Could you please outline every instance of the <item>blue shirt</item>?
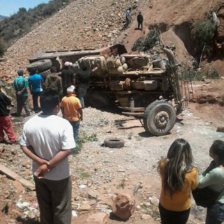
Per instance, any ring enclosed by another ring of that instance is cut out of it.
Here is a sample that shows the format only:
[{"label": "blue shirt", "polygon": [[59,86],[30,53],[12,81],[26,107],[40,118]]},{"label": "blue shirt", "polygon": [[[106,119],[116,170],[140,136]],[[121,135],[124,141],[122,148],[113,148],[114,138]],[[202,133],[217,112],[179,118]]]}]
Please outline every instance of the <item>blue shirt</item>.
[{"label": "blue shirt", "polygon": [[27,80],[22,76],[20,76],[16,78],[15,79],[13,82],[13,87],[16,91],[16,92],[20,91],[25,88],[25,89],[22,94],[22,96],[28,96],[28,94],[27,90],[29,86],[28,87],[28,83]]},{"label": "blue shirt", "polygon": [[42,92],[41,81],[42,83],[43,79],[41,75],[39,74],[33,74],[35,75],[30,75],[28,79],[29,83],[30,81],[31,87],[31,91],[34,92]]}]

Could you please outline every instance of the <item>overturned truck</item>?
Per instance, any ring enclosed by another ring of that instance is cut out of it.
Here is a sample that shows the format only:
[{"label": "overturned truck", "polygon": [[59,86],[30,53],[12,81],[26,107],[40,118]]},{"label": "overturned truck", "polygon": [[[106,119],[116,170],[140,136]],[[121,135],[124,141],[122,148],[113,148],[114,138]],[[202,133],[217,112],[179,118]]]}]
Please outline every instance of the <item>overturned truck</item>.
[{"label": "overturned truck", "polygon": [[[163,49],[167,56],[166,60],[159,59],[153,60],[151,56],[147,54],[128,54],[123,45],[116,45],[98,50],[90,50],[63,52],[47,52],[37,57],[32,58],[30,61],[29,69],[35,67],[35,64],[42,64],[47,60],[60,70],[63,63],[68,60],[76,64],[80,68],[84,67],[90,69],[95,67],[99,68],[91,75],[88,91],[86,97],[88,104],[92,106],[99,104],[103,107],[115,105],[122,110],[122,114],[134,116],[142,120],[145,130],[153,135],[159,136],[167,134],[173,127],[176,120],[176,116],[182,109],[180,92],[178,78],[176,71],[177,64],[170,49]],[[45,68],[44,74],[48,73]]]}]

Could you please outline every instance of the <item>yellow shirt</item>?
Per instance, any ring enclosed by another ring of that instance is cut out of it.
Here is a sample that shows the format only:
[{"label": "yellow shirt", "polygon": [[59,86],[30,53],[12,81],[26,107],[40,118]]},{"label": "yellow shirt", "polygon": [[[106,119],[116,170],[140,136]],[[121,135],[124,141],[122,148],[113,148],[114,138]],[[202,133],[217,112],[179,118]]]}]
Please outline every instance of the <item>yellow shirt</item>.
[{"label": "yellow shirt", "polygon": [[185,178],[184,183],[182,189],[176,192],[171,196],[169,192],[170,191],[165,190],[164,188],[165,170],[165,166],[167,162],[167,159],[161,161],[159,165],[161,178],[162,183],[162,187],[160,197],[160,203],[162,206],[164,208],[171,211],[183,211],[188,210],[191,206],[191,191],[195,189],[197,187],[198,179],[198,172],[196,168],[195,167],[190,171],[185,174]]},{"label": "yellow shirt", "polygon": [[70,94],[64,97],[63,98],[61,102],[61,106],[64,110],[64,118],[70,121],[78,121],[79,119],[79,114],[78,110],[82,108],[79,100],[74,94]]}]

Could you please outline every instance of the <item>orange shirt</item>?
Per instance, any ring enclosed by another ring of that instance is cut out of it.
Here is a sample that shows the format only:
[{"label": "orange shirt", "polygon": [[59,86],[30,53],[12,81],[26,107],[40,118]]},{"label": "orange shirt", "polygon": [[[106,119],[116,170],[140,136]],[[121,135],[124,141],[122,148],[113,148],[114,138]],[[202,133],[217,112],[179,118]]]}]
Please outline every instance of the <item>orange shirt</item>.
[{"label": "orange shirt", "polygon": [[70,94],[62,98],[61,105],[61,106],[64,110],[64,118],[70,121],[78,121],[79,119],[79,114],[78,110],[82,108],[79,99],[74,95],[76,94]]},{"label": "orange shirt", "polygon": [[167,159],[165,159],[161,161],[159,165],[161,178],[162,183],[162,187],[160,197],[160,204],[166,209],[172,211],[183,211],[188,210],[191,206],[191,191],[195,189],[197,187],[198,179],[198,172],[196,168],[195,167],[190,171],[185,174],[185,178],[184,183],[182,189],[176,192],[171,196],[169,192],[168,191],[164,189],[165,170],[165,166],[167,162]]}]

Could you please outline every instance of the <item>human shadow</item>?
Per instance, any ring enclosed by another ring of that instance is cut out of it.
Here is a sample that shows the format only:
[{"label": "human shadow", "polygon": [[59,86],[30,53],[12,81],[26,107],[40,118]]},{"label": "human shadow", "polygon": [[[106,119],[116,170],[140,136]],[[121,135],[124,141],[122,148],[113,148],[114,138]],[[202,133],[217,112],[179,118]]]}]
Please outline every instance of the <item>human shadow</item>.
[{"label": "human shadow", "polygon": [[19,216],[16,218],[16,222],[17,221],[22,224],[40,224],[40,223],[36,218],[32,218],[26,217],[28,218],[23,218]]}]

